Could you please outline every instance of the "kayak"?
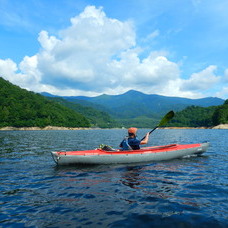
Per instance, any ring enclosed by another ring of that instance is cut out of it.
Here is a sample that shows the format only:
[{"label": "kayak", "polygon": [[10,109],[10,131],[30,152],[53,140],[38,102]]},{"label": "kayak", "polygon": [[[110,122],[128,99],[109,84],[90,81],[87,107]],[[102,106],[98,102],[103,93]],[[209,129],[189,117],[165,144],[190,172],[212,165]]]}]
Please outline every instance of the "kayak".
[{"label": "kayak", "polygon": [[117,150],[107,151],[99,148],[97,149],[81,151],[69,151],[51,152],[53,158],[57,165],[83,164],[110,164],[131,163],[144,162],[159,161],[168,160],[186,157],[184,156],[200,155],[206,151],[209,146],[208,142],[203,143],[193,144],[187,144],[183,145],[179,144],[173,144],[161,146],[145,147],[141,149],[137,150],[131,150],[125,151]]}]

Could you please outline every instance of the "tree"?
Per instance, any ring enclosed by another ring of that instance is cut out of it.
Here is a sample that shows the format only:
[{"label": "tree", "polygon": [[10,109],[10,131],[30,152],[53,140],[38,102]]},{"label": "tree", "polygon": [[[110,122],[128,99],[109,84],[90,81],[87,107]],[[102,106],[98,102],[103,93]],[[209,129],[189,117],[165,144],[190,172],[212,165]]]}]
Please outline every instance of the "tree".
[{"label": "tree", "polygon": [[213,124],[215,125],[224,124],[228,124],[228,101],[227,99],[224,103],[224,105],[218,106],[218,107],[215,111],[212,118],[213,120]]},{"label": "tree", "polygon": [[81,114],[74,110],[68,108],[64,106],[53,101],[50,101],[44,97],[39,94],[33,93],[14,85],[0,77],[0,127],[10,126],[17,127],[31,127],[33,126],[44,127],[48,125],[56,126],[77,127],[89,127],[90,125],[89,120]]}]

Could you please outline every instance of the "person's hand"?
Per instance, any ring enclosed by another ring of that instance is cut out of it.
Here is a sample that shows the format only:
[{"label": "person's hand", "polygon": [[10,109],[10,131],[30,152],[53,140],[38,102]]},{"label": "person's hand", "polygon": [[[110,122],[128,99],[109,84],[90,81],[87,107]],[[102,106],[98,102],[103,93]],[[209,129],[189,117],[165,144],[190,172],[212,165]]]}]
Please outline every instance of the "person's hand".
[{"label": "person's hand", "polygon": [[141,142],[140,144],[147,144],[149,139],[149,131],[145,136],[145,137]]}]

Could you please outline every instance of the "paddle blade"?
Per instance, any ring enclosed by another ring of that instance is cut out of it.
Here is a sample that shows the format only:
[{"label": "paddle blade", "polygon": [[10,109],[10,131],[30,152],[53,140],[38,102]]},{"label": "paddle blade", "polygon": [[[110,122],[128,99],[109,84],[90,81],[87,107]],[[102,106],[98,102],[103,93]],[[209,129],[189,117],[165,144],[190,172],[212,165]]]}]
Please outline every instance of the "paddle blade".
[{"label": "paddle blade", "polygon": [[162,126],[169,122],[174,116],[174,112],[172,111],[171,111],[167,113],[160,122],[158,126],[158,127],[161,126]]},{"label": "paddle blade", "polygon": [[[163,117],[158,126],[157,126],[148,133],[150,134],[159,127],[164,125],[170,121],[174,116],[174,112],[172,111],[169,112]],[[145,139],[146,136],[144,136],[141,140],[141,141]]]}]

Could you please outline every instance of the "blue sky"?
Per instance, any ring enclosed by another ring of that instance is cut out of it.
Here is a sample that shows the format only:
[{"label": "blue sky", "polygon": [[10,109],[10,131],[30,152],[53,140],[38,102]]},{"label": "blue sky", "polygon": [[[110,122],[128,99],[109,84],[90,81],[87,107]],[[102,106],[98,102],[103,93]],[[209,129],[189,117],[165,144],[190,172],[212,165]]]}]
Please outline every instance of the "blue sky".
[{"label": "blue sky", "polygon": [[228,17],[227,13],[228,7],[228,0],[222,0],[111,0],[105,1],[89,0],[0,0],[0,76],[21,87],[36,92],[47,92],[59,95],[77,95],[94,96],[102,94],[120,94],[132,89],[151,94],[196,98],[212,96],[220,97],[224,99],[228,99]]}]

